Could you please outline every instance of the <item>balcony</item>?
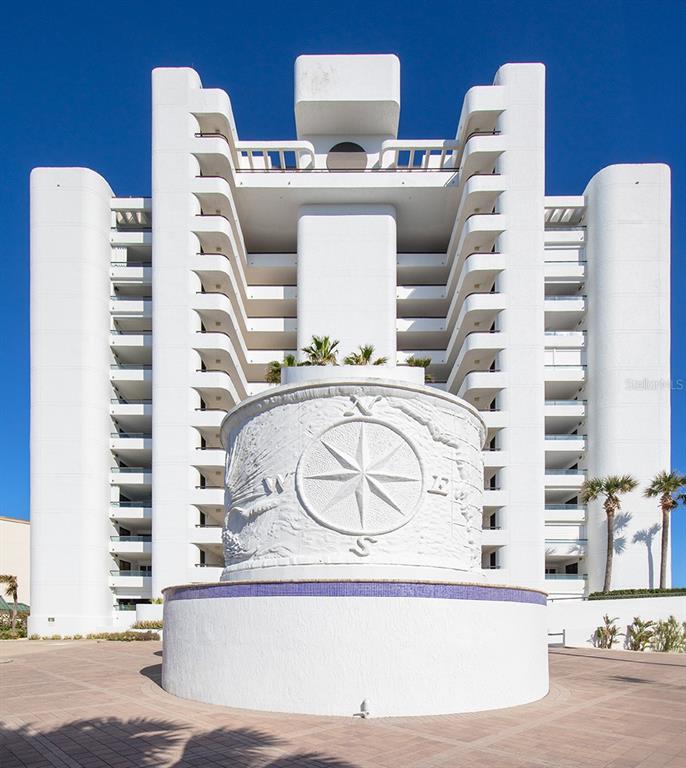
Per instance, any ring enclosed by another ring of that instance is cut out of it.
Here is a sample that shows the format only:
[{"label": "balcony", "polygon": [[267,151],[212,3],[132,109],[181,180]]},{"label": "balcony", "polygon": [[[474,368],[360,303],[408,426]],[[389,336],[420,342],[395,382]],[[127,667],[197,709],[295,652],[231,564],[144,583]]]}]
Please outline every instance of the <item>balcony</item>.
[{"label": "balcony", "polygon": [[194,570],[195,572],[190,574],[190,580],[194,583],[208,583],[217,582],[220,580],[224,565],[212,563],[197,563]]},{"label": "balcony", "polygon": [[109,519],[125,523],[137,523],[152,519],[152,506],[149,500],[132,501],[110,502]]},{"label": "balcony", "polygon": [[[112,485],[120,487],[122,489],[141,489],[150,487],[152,482],[152,467],[115,466],[110,468],[110,481]],[[127,491],[126,495],[131,495],[131,492]]]},{"label": "balcony", "polygon": [[484,528],[482,531],[482,547],[493,548],[497,548],[506,545],[508,542],[508,532],[503,529],[497,527],[495,528]]},{"label": "balcony", "polygon": [[566,331],[577,330],[578,325],[583,318],[586,306],[585,305],[586,297],[582,295],[576,295],[574,296],[546,296],[544,300],[545,325],[546,331]]},{"label": "balcony", "polygon": [[216,545],[221,545],[222,541],[222,525],[209,525],[196,525],[190,532],[190,539],[191,543],[201,545],[213,544]]},{"label": "balcony", "polygon": [[586,576],[579,574],[555,573],[549,573],[545,575],[545,590],[548,594],[549,600],[562,599],[582,598],[585,594],[586,590]]},{"label": "balcony", "polygon": [[109,549],[110,553],[118,555],[126,555],[127,558],[145,555],[150,555],[152,550],[152,537],[148,534],[142,535],[110,536],[110,545]]},{"label": "balcony", "polygon": [[546,525],[553,523],[561,523],[580,524],[585,522],[586,518],[586,510],[585,506],[570,504],[562,504],[546,503],[544,512]]},{"label": "balcony", "polygon": [[576,490],[580,489],[585,479],[585,470],[577,469],[549,468],[545,468],[545,487],[552,490],[563,489]]},{"label": "balcony", "polygon": [[148,570],[110,570],[109,586],[115,588],[122,588],[146,590],[150,590],[152,572]]}]

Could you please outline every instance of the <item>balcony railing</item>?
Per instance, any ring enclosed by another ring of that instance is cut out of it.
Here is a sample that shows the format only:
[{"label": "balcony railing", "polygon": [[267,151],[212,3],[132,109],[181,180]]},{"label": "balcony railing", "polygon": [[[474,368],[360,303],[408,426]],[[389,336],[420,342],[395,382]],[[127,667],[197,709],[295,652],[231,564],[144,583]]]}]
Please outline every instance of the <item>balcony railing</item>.
[{"label": "balcony railing", "polygon": [[561,406],[584,405],[587,401],[584,399],[563,399],[559,400],[545,400],[544,403],[547,406],[557,406],[557,405]]},{"label": "balcony railing", "polygon": [[559,295],[545,296],[545,301],[574,301],[586,299],[588,297],[584,294],[580,294],[576,295]]},{"label": "balcony railing", "polygon": [[221,563],[197,563],[196,562],[195,567],[202,568],[222,568],[225,566]]},{"label": "balcony railing", "polygon": [[586,435],[580,434],[545,434],[544,438],[545,440],[562,441],[571,441],[584,440],[586,437]]},{"label": "balcony railing", "polygon": [[546,538],[545,541],[546,544],[570,544],[587,543],[587,538],[573,537],[565,539],[552,539]]},{"label": "balcony railing", "polygon": [[116,473],[151,473],[153,468],[149,467],[141,467],[119,466],[110,467],[110,471]]},{"label": "balcony railing", "polygon": [[112,438],[125,438],[152,439],[152,433],[134,432],[125,432],[122,431],[118,432],[112,432],[111,435]]},{"label": "balcony railing", "polygon": [[587,331],[583,330],[577,330],[573,331],[545,331],[543,335],[550,336],[570,336],[585,335]]},{"label": "balcony railing", "polygon": [[[221,132],[198,132],[194,134],[196,138],[218,138],[227,143],[236,172],[358,172],[419,171],[441,171],[458,172],[466,144],[472,137],[497,135],[499,131],[474,131],[461,142],[452,139],[442,140],[402,140],[390,139],[383,142],[377,163],[368,168],[332,169],[315,167],[315,152],[313,143],[304,140],[292,141],[241,141],[233,142]],[[207,173],[200,176],[207,177]]]},{"label": "balcony railing", "polygon": [[151,542],[152,538],[151,533],[146,535],[135,535],[115,536],[111,536],[110,540],[114,542]]},{"label": "balcony railing", "polygon": [[580,505],[570,504],[551,504],[545,503],[545,510],[553,510],[576,511],[585,511],[585,507]]},{"label": "balcony railing", "polygon": [[110,366],[111,369],[134,370],[137,369],[148,370],[152,370],[152,364],[132,363],[112,363]]},{"label": "balcony railing", "polygon": [[546,573],[545,576],[545,580],[585,580],[587,576],[579,574],[553,573]]},{"label": "balcony railing", "polygon": [[151,571],[137,570],[110,570],[110,574],[113,576],[136,577],[151,577],[152,573]]},{"label": "balcony railing", "polygon": [[151,509],[152,505],[151,500],[147,500],[135,501],[126,500],[124,501],[111,501],[109,505],[113,507],[124,508],[138,508]]},{"label": "balcony railing", "polygon": [[585,476],[585,470],[575,469],[561,469],[545,468],[545,474],[552,475]]},{"label": "balcony railing", "polygon": [[146,405],[152,403],[152,399],[127,399],[121,397],[117,398],[112,398],[110,402],[115,405]]}]

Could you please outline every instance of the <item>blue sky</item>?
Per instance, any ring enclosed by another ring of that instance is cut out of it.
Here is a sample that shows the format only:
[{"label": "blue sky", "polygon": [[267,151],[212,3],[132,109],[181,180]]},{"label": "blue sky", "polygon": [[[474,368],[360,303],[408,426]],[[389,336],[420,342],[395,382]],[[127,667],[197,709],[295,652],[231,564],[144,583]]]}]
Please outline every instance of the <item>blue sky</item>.
[{"label": "blue sky", "polygon": [[[10,3],[4,8],[0,42],[0,79],[2,156],[0,167],[2,357],[4,374],[0,379],[2,414],[0,515],[28,517],[28,478],[28,177],[33,165],[87,165],[106,177],[117,194],[150,194],[150,70],[156,66],[193,66],[205,85],[224,88],[231,96],[240,136],[247,139],[293,138],[292,77],[294,58],[301,53],[398,53],[402,68],[401,137],[453,137],[464,93],[473,84],[489,84],[500,63],[541,60],[547,67],[547,193],[578,195],[599,168],[617,162],[668,162],[673,171],[673,282],[675,297],[686,280],[684,257],[685,104],[682,79],[686,46],[686,3],[603,0],[567,2],[502,1],[409,3],[405,2],[263,2],[254,6],[229,2],[204,4],[140,1],[133,3]],[[672,391],[673,466],[686,471],[686,389]],[[686,380],[683,302],[673,301],[673,380]],[[686,586],[686,509],[674,513],[674,581]]]}]

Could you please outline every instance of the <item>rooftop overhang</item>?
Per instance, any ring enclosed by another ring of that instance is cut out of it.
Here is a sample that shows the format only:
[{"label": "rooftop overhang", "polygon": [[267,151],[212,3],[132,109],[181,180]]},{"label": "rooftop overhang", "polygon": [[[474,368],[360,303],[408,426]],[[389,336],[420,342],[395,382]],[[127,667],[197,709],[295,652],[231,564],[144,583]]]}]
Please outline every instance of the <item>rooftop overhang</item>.
[{"label": "rooftop overhang", "polygon": [[584,196],[546,196],[544,200],[544,218],[546,226],[564,225],[568,226],[583,225],[585,210],[585,200]]},{"label": "rooftop overhang", "polygon": [[390,137],[397,137],[400,110],[400,61],[394,54],[377,55],[306,55],[298,57],[295,64],[295,115],[298,138],[317,135],[382,135]]}]

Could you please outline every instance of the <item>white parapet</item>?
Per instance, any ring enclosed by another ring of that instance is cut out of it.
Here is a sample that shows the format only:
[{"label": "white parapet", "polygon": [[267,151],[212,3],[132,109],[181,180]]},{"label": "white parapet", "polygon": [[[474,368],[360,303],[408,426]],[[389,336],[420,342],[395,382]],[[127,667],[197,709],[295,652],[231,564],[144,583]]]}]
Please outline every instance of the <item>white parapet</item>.
[{"label": "white parapet", "polygon": [[165,591],[163,688],[176,695],[215,704],[252,709],[352,717],[361,712],[364,701],[370,716],[432,715],[493,709],[532,702],[548,693],[545,596],[537,591],[474,585],[336,581],[328,582],[232,583],[171,588]]}]

